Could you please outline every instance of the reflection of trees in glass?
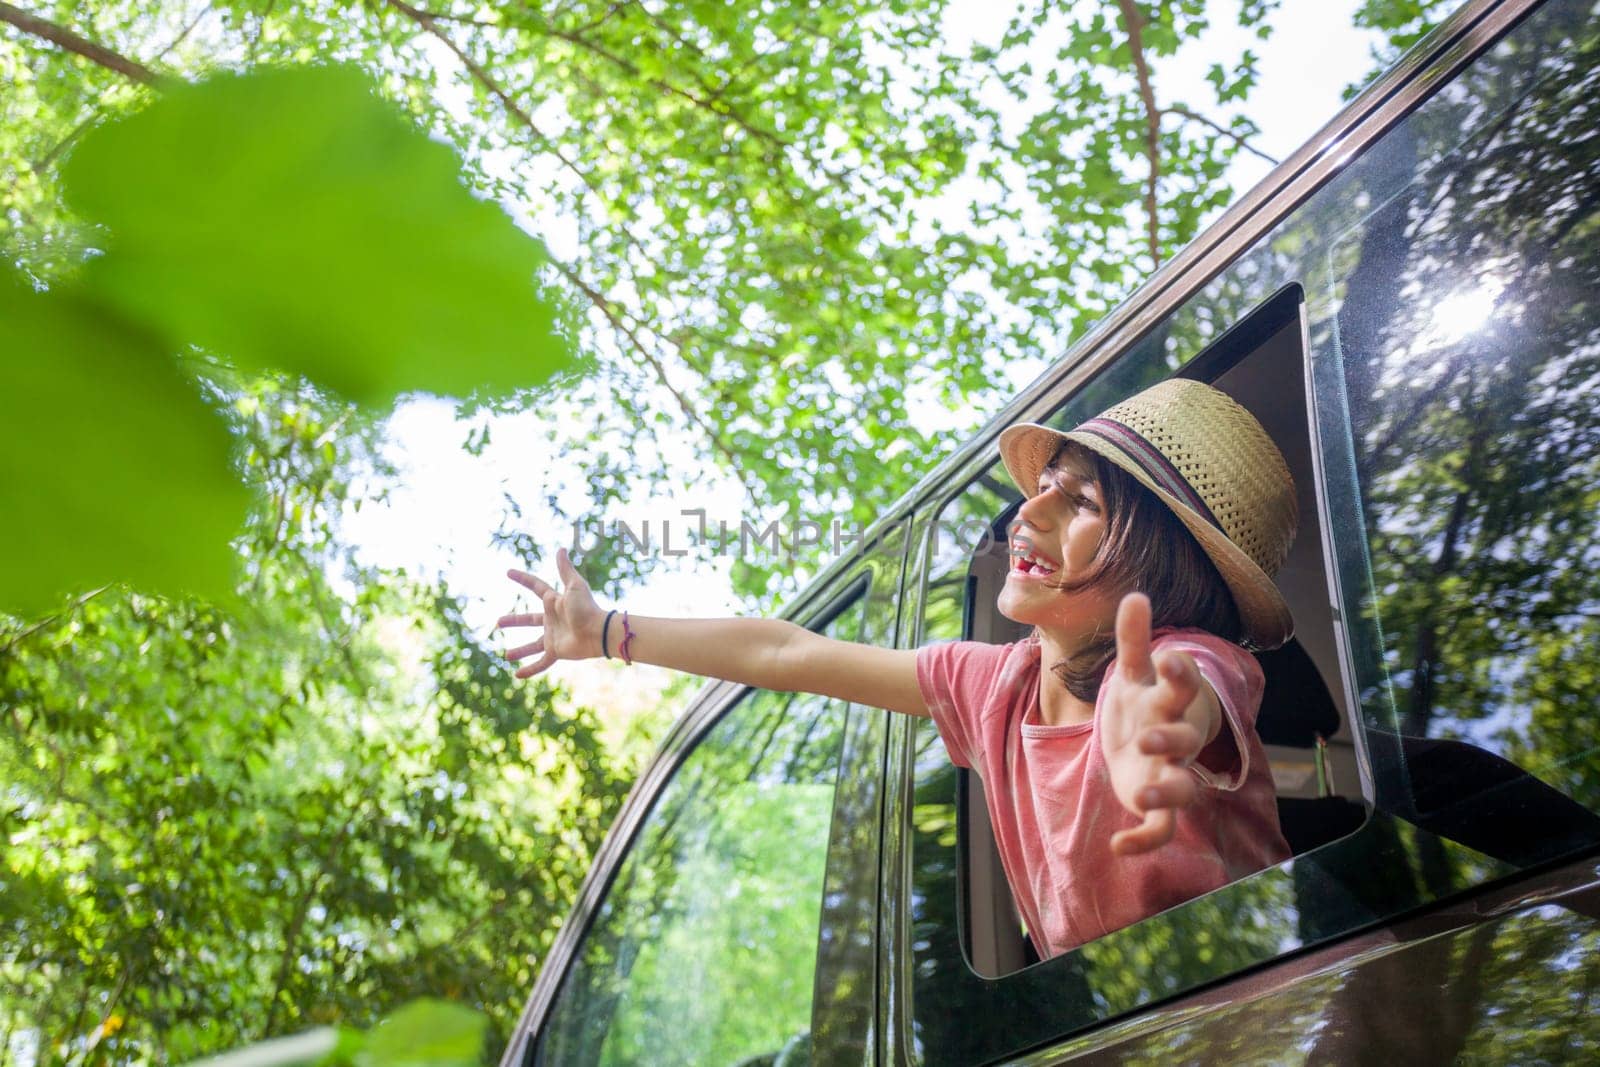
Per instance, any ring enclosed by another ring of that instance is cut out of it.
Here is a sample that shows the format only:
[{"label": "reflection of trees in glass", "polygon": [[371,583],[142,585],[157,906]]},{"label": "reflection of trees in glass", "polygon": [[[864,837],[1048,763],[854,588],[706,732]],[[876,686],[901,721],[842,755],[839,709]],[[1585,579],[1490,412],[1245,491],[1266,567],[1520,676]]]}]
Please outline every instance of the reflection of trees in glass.
[{"label": "reflection of trees in glass", "polygon": [[916,723],[915,786],[912,802],[910,835],[911,865],[909,912],[914,972],[912,1043],[920,1052],[927,1038],[927,1009],[941,1012],[960,999],[961,984],[970,978],[960,937],[958,886],[961,853],[958,845],[957,768],[950,763],[934,724],[929,720]]},{"label": "reflection of trees in glass", "polygon": [[[1454,145],[1464,127],[1475,132],[1388,206],[1394,227],[1370,226],[1351,271],[1341,319],[1358,465],[1365,498],[1378,619],[1402,733],[1464,739],[1514,761],[1592,807],[1600,806],[1600,724],[1593,714],[1600,661],[1600,316],[1597,312],[1600,142],[1588,135],[1600,79],[1600,35],[1575,3],[1536,24],[1544,38],[1497,50],[1474,66],[1472,81],[1489,89],[1482,98],[1461,94],[1446,109],[1452,119],[1418,125],[1415,155],[1436,158],[1435,140]],[[1524,76],[1529,54],[1539,56],[1537,81],[1507,104],[1504,85]]]},{"label": "reflection of trees in glass", "polygon": [[[938,1012],[959,1001],[961,984],[970,978],[960,937],[958,886],[961,854],[958,839],[957,767],[951,764],[933,722],[926,720],[914,723],[915,763],[909,846],[911,855],[909,915],[916,984],[912,999],[915,1008],[910,1037],[919,1059],[926,1039],[925,1007]],[[943,508],[929,550],[927,590],[923,614],[923,643],[963,638],[968,570],[986,532],[1015,494],[999,464]],[[1006,551],[1002,542],[994,550]]]},{"label": "reflection of trees in glass", "polygon": [[[998,461],[939,513],[928,547],[928,574],[922,638],[923,642],[963,638],[967,577],[976,555],[1004,556],[1007,550],[1005,529],[993,530],[993,525],[1006,508],[1020,496]],[[979,609],[991,609],[993,605],[979,605]]]},{"label": "reflection of trees in glass", "polygon": [[1550,907],[1509,919],[1496,930],[1482,979],[1477,983],[1482,998],[1463,1037],[1460,1063],[1557,1063],[1578,1058],[1600,1046],[1600,972],[1593,965],[1600,948],[1600,929],[1592,917]]},{"label": "reflection of trees in glass", "polygon": [[1363,952],[1347,965],[1318,975],[1274,982],[1269,971],[1258,998],[1233,995],[1233,1005],[1201,1015],[1186,1025],[1160,1030],[1118,1049],[1126,1062],[1254,1063],[1335,1065],[1368,1062],[1379,1049],[1385,1063],[1561,1063],[1579,1060],[1600,1041],[1600,976],[1591,965],[1600,934],[1592,919],[1552,906],[1409,942],[1387,943],[1377,953]]},{"label": "reflection of trees in glass", "polygon": [[[1594,921],[1553,906],[1447,935],[1429,938],[1347,969],[1318,983],[1328,998],[1309,1063],[1347,1063],[1367,1049],[1383,1048],[1398,1062],[1509,1063],[1571,1063],[1600,1039],[1599,982],[1591,963],[1600,938]],[[1431,991],[1425,998],[1415,995],[1420,987]]]},{"label": "reflection of trees in glass", "polygon": [[829,823],[847,705],[811,696],[756,691],[744,699],[695,748],[658,800],[622,866],[557,1002],[541,1052],[545,1063],[731,1064],[777,1053],[792,1043],[802,1054],[811,1023],[812,988]]},{"label": "reflection of trees in glass", "polygon": [[[1253,306],[1283,279],[1310,277],[1302,264],[1333,264],[1340,318],[1311,324],[1317,352],[1339,345],[1346,360],[1387,659],[1404,727],[1417,734],[1464,738],[1515,761],[1593,807],[1600,801],[1600,728],[1593,715],[1600,657],[1600,320],[1595,314],[1598,140],[1588,136],[1596,90],[1596,30],[1574,31],[1593,5],[1554,2],[1391,134],[1245,264],[1231,268],[1207,293],[1248,295],[1237,311]],[[1474,883],[1501,869],[1483,857],[1391,820],[1375,820],[1363,837],[1373,863],[1330,870],[1297,865],[1293,878],[1255,878],[1084,947],[1078,955],[1098,1013],[1122,1011],[1385,915],[1415,902],[1395,855],[1422,853],[1421,880]],[[1035,996],[1060,1033],[1087,1022],[1058,960],[1005,979],[996,997],[966,969],[957,937],[958,850],[945,844],[956,815],[954,779],[931,727],[918,734],[917,789],[911,813],[914,1042],[922,1059],[959,1062],[962,1047],[1013,1048],[1054,1035],[1016,1032]],[[1592,932],[1554,932],[1542,924],[1552,952],[1530,971],[1515,972],[1519,949],[1510,925],[1405,950],[1440,973],[1458,1004],[1435,1017],[1437,1043],[1421,1049],[1415,1035],[1394,1046],[1436,1062],[1444,1049],[1505,1046],[1498,1061],[1561,1060],[1560,1039],[1525,1031],[1491,1035],[1475,1004],[1527,1020],[1593,1010],[1594,990],[1556,964],[1562,937],[1592,952]],[[1283,1061],[1347,1062],[1353,1050],[1380,1046],[1389,1030],[1358,1013],[1418,1004],[1416,974],[1386,979],[1365,966],[1273,996],[1273,1021],[1249,1020],[1282,1036]],[[1054,416],[1066,426],[1167,371],[1217,332],[1186,309],[1158,345],[1148,337]],[[923,640],[961,637],[966,559],[934,555]],[[1160,1038],[1158,1059],[1231,1062],[1250,1049],[1236,1017]],[[950,505],[950,514],[995,517],[1001,502],[975,488]],[[1318,240],[1355,224],[1361,239],[1318,248]],[[1001,1006],[1000,1019],[967,1010],[973,1003]]]},{"label": "reflection of trees in glass", "polygon": [[1117,1006],[1148,1002],[1186,989],[1214,977],[1217,972],[1242,969],[1283,950],[1284,931],[1294,929],[1295,903],[1292,888],[1281,878],[1256,878],[1196,899],[1166,913],[1162,921],[1137,924],[1113,936],[1088,943],[1081,951],[1090,990],[1098,1005]]},{"label": "reflection of trees in glass", "polygon": [[[850,712],[840,749],[840,786],[834,793],[821,912],[819,917],[811,1034],[805,1051],[819,1063],[862,1062],[876,1038],[879,908],[878,894],[866,890],[878,885],[881,868],[881,838],[884,777],[881,773],[891,712],[857,707]],[[871,582],[884,583],[866,590],[867,603],[858,634],[838,635],[881,644],[891,642],[897,614],[898,566],[873,564]],[[774,1062],[781,1066],[800,1061],[790,1056]]]}]

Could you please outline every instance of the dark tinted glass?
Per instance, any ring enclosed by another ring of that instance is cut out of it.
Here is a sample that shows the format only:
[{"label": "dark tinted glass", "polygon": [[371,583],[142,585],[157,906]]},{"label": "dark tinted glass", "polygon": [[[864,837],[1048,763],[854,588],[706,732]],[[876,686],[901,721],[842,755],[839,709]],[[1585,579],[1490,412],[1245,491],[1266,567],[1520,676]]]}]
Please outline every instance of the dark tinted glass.
[{"label": "dark tinted glass", "polygon": [[[1561,0],[1542,6],[1349,165],[1258,244],[1075,396],[1052,422],[1072,423],[1182,366],[1230,324],[1290,283],[1304,286],[1326,520],[1337,568],[1348,687],[1361,710],[1375,812],[1359,832],[1059,957],[992,981],[971,972],[937,894],[953,894],[958,860],[937,851],[954,792],[933,765],[942,754],[925,733],[906,743],[922,776],[904,818],[910,851],[907,923],[892,954],[891,997],[910,1025],[918,1059],[931,1063],[975,1062],[1039,1050],[1042,1058],[1095,1048],[1096,1034],[1068,1035],[1302,947],[1392,919],[1426,904],[1598,847],[1600,790],[1600,367],[1600,136],[1596,136],[1600,29],[1592,0]],[[927,619],[945,619],[957,591],[935,564]]]},{"label": "dark tinted glass", "polygon": [[[754,691],[739,701],[690,753],[660,796],[623,861],[552,1010],[536,1061],[553,1065],[604,1064],[718,1065],[809,1062],[812,998],[827,843],[848,704],[815,696]],[[853,640],[859,631],[859,601],[824,630],[831,636]]]}]

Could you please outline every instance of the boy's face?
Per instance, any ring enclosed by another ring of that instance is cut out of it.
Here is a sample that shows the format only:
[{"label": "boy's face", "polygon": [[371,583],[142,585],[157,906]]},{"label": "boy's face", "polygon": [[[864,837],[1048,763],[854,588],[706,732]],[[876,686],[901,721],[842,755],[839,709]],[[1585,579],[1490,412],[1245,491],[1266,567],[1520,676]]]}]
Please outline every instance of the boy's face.
[{"label": "boy's face", "polygon": [[1059,636],[1065,641],[1074,643],[1079,633],[1108,632],[1114,622],[1116,597],[1091,589],[1066,592],[1052,586],[1080,581],[1091,573],[1107,528],[1103,498],[1090,461],[1077,448],[1065,447],[1041,473],[1034,494],[1022,504],[1009,530],[1009,571],[997,605],[1003,615],[1019,622],[1062,631]]}]

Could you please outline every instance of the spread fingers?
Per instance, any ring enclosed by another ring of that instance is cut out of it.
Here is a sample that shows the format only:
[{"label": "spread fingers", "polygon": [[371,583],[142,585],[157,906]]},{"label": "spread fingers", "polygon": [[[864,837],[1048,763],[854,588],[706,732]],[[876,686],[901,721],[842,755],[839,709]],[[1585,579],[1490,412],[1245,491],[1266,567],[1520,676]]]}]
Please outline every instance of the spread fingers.
[{"label": "spread fingers", "polygon": [[516,582],[531,590],[542,599],[546,594],[554,592],[554,588],[536,576],[527,572],[515,569],[507,570],[507,576]]},{"label": "spread fingers", "polygon": [[509,650],[505,655],[508,660],[514,662],[540,652],[544,651],[544,639],[542,638],[535,642]]},{"label": "spread fingers", "polygon": [[1186,806],[1195,800],[1198,792],[1197,782],[1192,774],[1177,766],[1169,765],[1163,768],[1155,781],[1141,788],[1136,799],[1137,804],[1146,814],[1159,809],[1169,809]]},{"label": "spread fingers", "polygon": [[1166,688],[1165,710],[1171,715],[1181,715],[1194,700],[1199,691],[1201,680],[1198,668],[1191,657],[1180,651],[1158,652],[1154,658],[1155,671]]},{"label": "spread fingers", "polygon": [[1140,593],[1130,593],[1123,597],[1119,604],[1115,620],[1115,638],[1118,671],[1130,681],[1149,685],[1157,679],[1151,660],[1151,606],[1148,597]]},{"label": "spread fingers", "polygon": [[1139,733],[1138,750],[1145,755],[1169,756],[1184,762],[1191,760],[1198,754],[1202,746],[1202,739],[1198,730],[1187,721],[1148,727]]},{"label": "spread fingers", "polygon": [[568,586],[582,583],[583,579],[571,560],[567,551],[564,547],[557,550],[557,568],[563,582],[567,582]]},{"label": "spread fingers", "polygon": [[547,653],[537,661],[518,668],[514,673],[515,677],[521,679],[532,677],[544,671],[557,661],[553,653]]}]

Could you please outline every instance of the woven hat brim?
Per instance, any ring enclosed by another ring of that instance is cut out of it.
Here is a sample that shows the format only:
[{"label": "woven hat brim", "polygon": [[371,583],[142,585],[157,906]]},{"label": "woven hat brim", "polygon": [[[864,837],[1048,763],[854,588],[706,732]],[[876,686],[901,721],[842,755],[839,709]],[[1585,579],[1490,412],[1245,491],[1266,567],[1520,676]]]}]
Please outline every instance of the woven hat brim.
[{"label": "woven hat brim", "polygon": [[1000,436],[999,446],[1003,462],[1011,478],[1028,498],[1037,493],[1039,475],[1065,441],[1072,441],[1100,455],[1135,478],[1169,507],[1196,539],[1216,567],[1235,600],[1248,645],[1261,651],[1278,647],[1293,635],[1293,616],[1272,578],[1210,521],[1162,487],[1111,444],[1089,434],[1065,432],[1034,423],[1020,423],[1007,428]]}]

